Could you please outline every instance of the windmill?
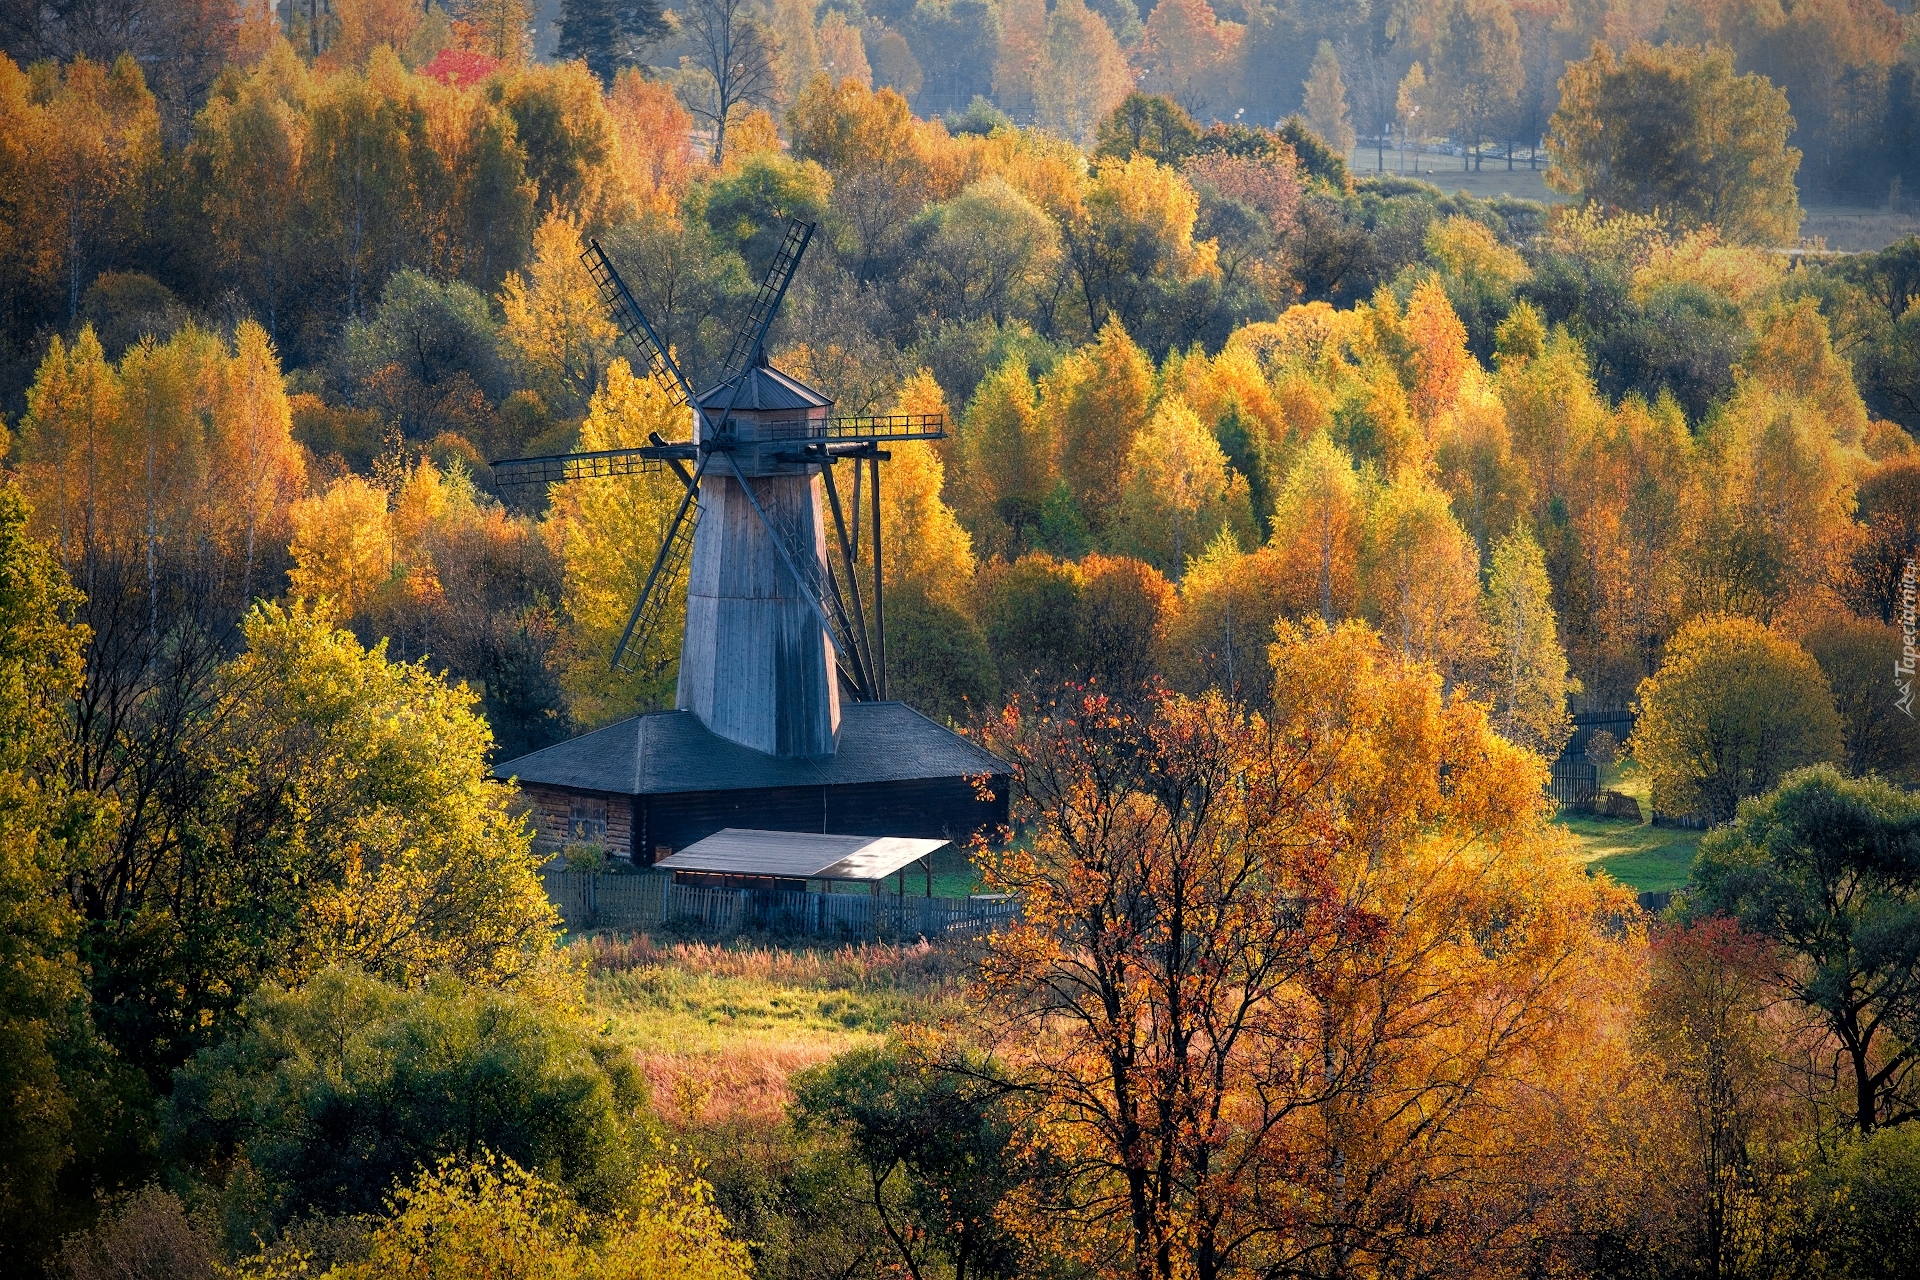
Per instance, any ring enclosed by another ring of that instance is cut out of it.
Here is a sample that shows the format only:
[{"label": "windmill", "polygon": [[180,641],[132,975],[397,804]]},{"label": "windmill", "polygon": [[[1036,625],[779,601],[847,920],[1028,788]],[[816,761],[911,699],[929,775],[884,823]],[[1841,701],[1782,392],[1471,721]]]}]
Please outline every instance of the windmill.
[{"label": "windmill", "polygon": [[[671,470],[684,488],[611,659],[615,669],[632,672],[643,662],[684,574],[687,605],[675,703],[721,737],[772,756],[817,757],[835,752],[842,698],[879,702],[886,698],[884,592],[881,568],[880,467],[892,442],[943,439],[944,423],[938,415],[834,416],[830,399],[767,364],[764,341],[816,228],[792,221],[730,349],[720,381],[697,394],[595,239],[581,255],[614,323],[676,406],[689,407],[689,438],[675,443],[655,435],[646,446],[495,461],[491,469],[500,488]],[[862,463],[866,466],[872,576],[871,627],[859,575]],[[844,503],[833,472],[841,461],[852,463],[851,504]]]}]

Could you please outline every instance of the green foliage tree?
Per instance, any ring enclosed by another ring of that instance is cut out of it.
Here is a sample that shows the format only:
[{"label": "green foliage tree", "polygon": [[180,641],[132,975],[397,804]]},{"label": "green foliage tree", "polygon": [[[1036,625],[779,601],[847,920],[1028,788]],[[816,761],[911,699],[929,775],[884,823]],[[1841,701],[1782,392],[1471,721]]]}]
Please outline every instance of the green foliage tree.
[{"label": "green foliage tree", "polygon": [[1701,813],[1715,823],[1731,821],[1740,800],[1771,790],[1791,769],[1836,758],[1840,750],[1840,723],[1820,667],[1803,649],[1751,620],[1732,616],[1707,616],[1688,623],[1670,641],[1660,669],[1640,684],[1641,714],[1630,742],[1633,756],[1650,774],[1655,810],[1667,814]]},{"label": "green foliage tree", "polygon": [[1910,780],[1920,768],[1920,724],[1898,706],[1898,693],[1892,675],[1901,658],[1902,636],[1898,629],[1875,620],[1839,617],[1827,620],[1810,632],[1803,643],[1818,663],[1832,691],[1840,719],[1842,754],[1837,760],[1854,776],[1876,773],[1889,779]]},{"label": "green foliage tree", "polygon": [[966,723],[993,709],[1001,688],[993,657],[979,625],[961,608],[912,584],[902,590],[886,587],[888,693],[937,720]]},{"label": "green foliage tree", "polygon": [[1609,208],[1660,215],[1683,227],[1713,226],[1736,243],[1782,244],[1796,236],[1801,216],[1794,179],[1801,155],[1786,143],[1795,125],[1786,96],[1759,73],[1735,74],[1731,50],[1636,44],[1622,57],[1600,44],[1586,61],[1569,64],[1549,132],[1549,184]]},{"label": "green foliage tree", "polygon": [[672,28],[656,0],[562,0],[559,24],[560,34],[557,51],[562,58],[580,58],[608,89],[621,67],[636,65],[644,47],[662,38]]},{"label": "green foliage tree", "polygon": [[1745,806],[1733,823],[1702,840],[1685,904],[1690,914],[1726,913],[1783,948],[1787,962],[1776,967],[1777,982],[1821,1019],[1840,1047],[1841,1068],[1851,1085],[1842,1105],[1850,1123],[1862,1134],[1920,1117],[1915,1075],[1920,1055],[1920,833],[1920,803],[1885,781],[1849,779],[1829,765],[1794,773],[1764,797]]},{"label": "green foliage tree", "polygon": [[15,486],[0,486],[0,1217],[12,1225],[0,1235],[0,1266],[24,1266],[23,1250],[57,1225],[56,1181],[69,1158],[74,1131],[86,1125],[72,1073],[91,1043],[76,945],[80,923],[62,884],[68,871],[85,858],[97,814],[67,787],[67,703],[81,689],[86,631],[71,620],[80,600],[48,550],[29,535],[27,505]]},{"label": "green foliage tree", "polygon": [[374,1213],[399,1182],[445,1155],[469,1159],[489,1151],[543,1172],[587,1208],[609,1213],[627,1200],[653,1140],[644,1084],[628,1054],[567,1016],[556,1001],[479,988],[445,977],[412,989],[383,983],[354,968],[322,970],[296,992],[265,985],[248,999],[245,1030],[198,1054],[179,1071],[162,1113],[163,1142],[171,1160],[216,1182],[231,1236],[241,1241],[302,1216]]},{"label": "green foliage tree", "polygon": [[1183,107],[1165,95],[1134,92],[1129,94],[1100,125],[1095,141],[1094,155],[1125,161],[1136,155],[1145,155],[1163,164],[1176,164],[1198,149],[1202,131]]},{"label": "green foliage tree", "polygon": [[861,1173],[867,1199],[907,1270],[921,1275],[934,1256],[944,1257],[954,1276],[1011,1277],[1022,1273],[1023,1252],[1019,1236],[1001,1211],[1023,1188],[1030,1188],[1032,1170],[1023,1167],[1016,1124],[1001,1087],[980,1062],[964,1062],[948,1068],[915,1059],[895,1046],[853,1051],[800,1075],[795,1082],[794,1114],[801,1130],[831,1132],[847,1144]]}]

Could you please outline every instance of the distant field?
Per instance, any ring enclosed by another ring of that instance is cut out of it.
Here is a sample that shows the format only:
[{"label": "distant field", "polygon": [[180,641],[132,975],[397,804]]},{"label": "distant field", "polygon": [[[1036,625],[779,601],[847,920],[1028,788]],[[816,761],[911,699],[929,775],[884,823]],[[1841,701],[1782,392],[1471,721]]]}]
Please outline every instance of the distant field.
[{"label": "distant field", "polygon": [[855,1047],[879,1043],[895,1025],[939,1016],[959,1003],[961,963],[958,951],[921,945],[798,948],[658,942],[639,936],[594,935],[573,945],[589,963],[588,1002],[596,1021],[604,1019],[607,1033],[634,1053],[662,1113],[686,1125],[733,1119],[775,1121],[790,1099],[789,1076]]},{"label": "distant field", "polygon": [[[1567,203],[1572,198],[1545,186],[1546,161],[1542,158],[1537,169],[1530,170],[1522,159],[1509,171],[1506,159],[1483,158],[1480,172],[1463,171],[1461,157],[1389,149],[1384,153],[1384,173],[1424,179],[1449,194],[1464,192],[1481,200],[1503,195],[1546,203]],[[1807,205],[1800,233],[1803,240],[1824,242],[1826,249],[1841,252],[1864,252],[1882,249],[1905,237],[1920,234],[1920,214],[1890,213],[1883,209]],[[1349,157],[1350,168],[1358,178],[1380,173],[1381,156],[1372,148],[1357,146]]]},{"label": "distant field", "polygon": [[[1390,148],[1384,154],[1384,170],[1387,174],[1422,178],[1449,194],[1463,191],[1477,198],[1491,198],[1502,195],[1548,203],[1568,202],[1569,196],[1549,190],[1543,183],[1546,165],[1543,157],[1537,169],[1529,171],[1524,160],[1516,160],[1514,170],[1508,171],[1506,159],[1483,158],[1481,172],[1463,171],[1461,157],[1408,151],[1404,154]],[[1350,168],[1356,177],[1374,176],[1378,171],[1379,155],[1371,148],[1357,147],[1349,157]]]}]

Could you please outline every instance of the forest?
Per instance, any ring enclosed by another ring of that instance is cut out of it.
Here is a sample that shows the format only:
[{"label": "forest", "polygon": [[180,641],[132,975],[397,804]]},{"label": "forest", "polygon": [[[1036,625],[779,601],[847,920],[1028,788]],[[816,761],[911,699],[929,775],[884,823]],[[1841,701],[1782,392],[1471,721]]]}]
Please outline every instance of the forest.
[{"label": "forest", "polygon": [[[19,1],[0,16],[0,1270],[75,1279],[1126,1277],[1157,1280],[1908,1277],[1920,1272],[1920,747],[1913,702],[1920,567],[1920,249],[1901,184],[1920,180],[1920,18],[1873,0],[1760,5],[1206,0],[687,0]],[[885,581],[887,687],[1010,764],[1011,825],[956,853],[942,880],[1018,901],[1018,920],[991,936],[854,942],[567,928],[542,882],[549,859],[620,875],[594,844],[555,848],[498,764],[675,701],[684,590],[631,663],[609,665],[684,490],[669,470],[503,486],[495,461],[686,439],[690,415],[609,316],[582,252],[598,243],[695,386],[714,383],[789,224],[816,228],[765,354],[844,413],[939,416],[944,439],[894,444],[860,573]],[[1876,249],[1833,250],[1802,226],[1842,206],[1894,228]],[[1562,792],[1569,764],[1598,780],[1577,805]]]}]

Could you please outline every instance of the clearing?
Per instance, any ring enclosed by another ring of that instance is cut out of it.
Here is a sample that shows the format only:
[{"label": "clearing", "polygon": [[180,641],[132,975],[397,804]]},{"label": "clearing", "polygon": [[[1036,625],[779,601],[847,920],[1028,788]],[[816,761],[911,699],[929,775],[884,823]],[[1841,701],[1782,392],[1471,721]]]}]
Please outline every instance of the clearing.
[{"label": "clearing", "polygon": [[[1642,892],[1673,890],[1686,885],[1701,831],[1567,813],[1553,820],[1575,837],[1583,863],[1606,872],[1617,882]],[[1631,760],[1603,780],[1602,786],[1635,797],[1644,813],[1651,811],[1646,774]]]}]

